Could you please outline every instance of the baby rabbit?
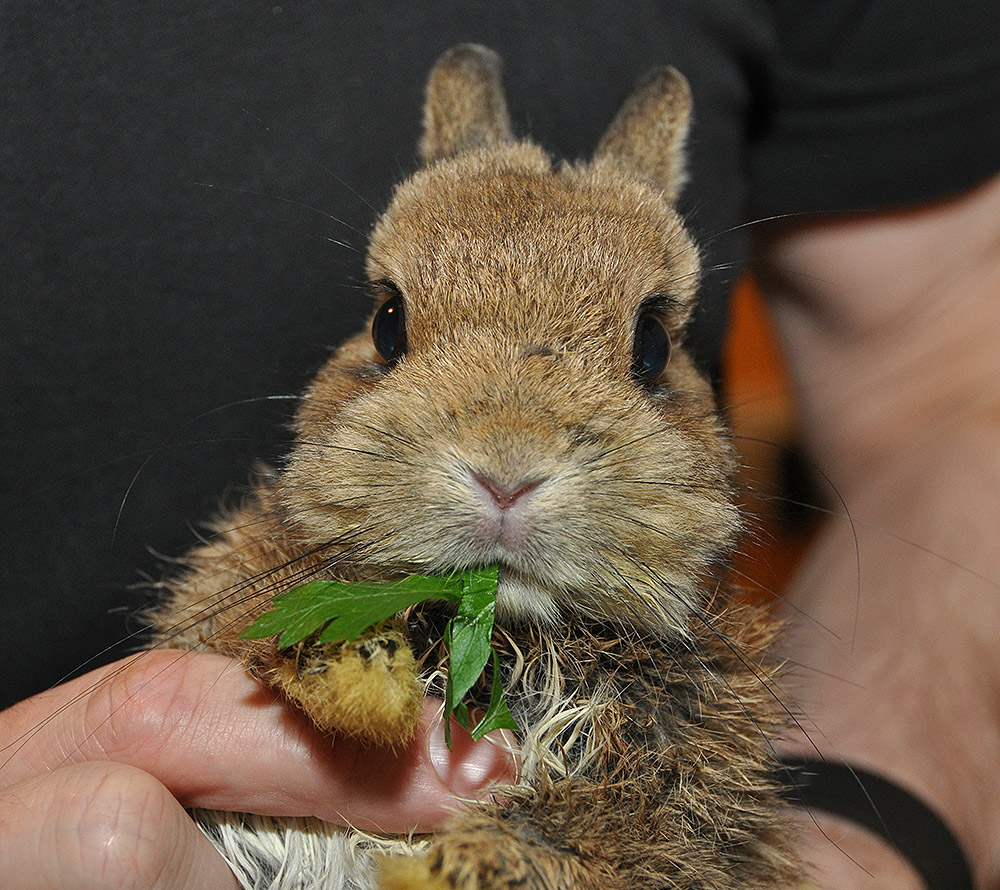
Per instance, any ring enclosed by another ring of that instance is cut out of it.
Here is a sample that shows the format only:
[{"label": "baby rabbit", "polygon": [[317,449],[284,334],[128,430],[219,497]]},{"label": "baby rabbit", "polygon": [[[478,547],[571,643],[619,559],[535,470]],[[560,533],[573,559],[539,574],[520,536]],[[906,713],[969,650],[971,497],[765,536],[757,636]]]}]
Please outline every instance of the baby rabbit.
[{"label": "baby rabbit", "polygon": [[[769,741],[783,726],[762,655],[774,633],[765,613],[733,601],[721,581],[742,524],[733,499],[734,456],[707,383],[684,352],[684,331],[698,289],[699,255],[672,206],[684,181],[684,145],[690,108],[689,87],[674,69],[657,70],[637,87],[586,164],[556,164],[537,145],[513,138],[495,53],[464,44],[439,59],[428,83],[421,170],[401,184],[371,236],[366,269],[376,306],[370,328],[338,348],[303,396],[296,417],[296,443],[283,469],[263,475],[242,506],[219,519],[215,536],[188,556],[186,574],[172,581],[156,616],[159,646],[211,649],[238,655],[254,675],[277,688],[320,727],[393,748],[412,739],[425,692],[437,692],[447,667],[440,642],[450,610],[440,603],[420,604],[349,643],[310,643],[280,650],[275,641],[239,638],[275,595],[309,579],[380,580],[499,566],[494,642],[508,702],[520,727],[521,779],[492,802],[472,804],[429,840],[377,838],[309,821],[206,815],[204,824],[248,887],[413,890],[636,890],[640,888],[765,888],[802,886],[772,773]],[[484,709],[491,689],[484,680],[471,694]]]}]

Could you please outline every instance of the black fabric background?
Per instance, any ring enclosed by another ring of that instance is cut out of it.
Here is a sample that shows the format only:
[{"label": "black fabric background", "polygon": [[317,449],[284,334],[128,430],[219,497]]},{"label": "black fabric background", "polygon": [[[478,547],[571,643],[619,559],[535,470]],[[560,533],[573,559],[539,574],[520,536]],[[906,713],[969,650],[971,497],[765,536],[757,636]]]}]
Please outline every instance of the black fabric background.
[{"label": "black fabric background", "polygon": [[994,174],[1000,164],[1000,41],[997,4],[988,0],[957,0],[943,5],[907,0],[844,0],[802,3],[798,0],[771,0],[774,51],[754,88],[757,113],[750,139],[748,171],[753,212],[757,216],[807,211],[863,211],[910,204],[955,194]]},{"label": "black fabric background", "polygon": [[[777,99],[818,56],[807,51],[797,63],[783,45],[832,40],[829,30],[773,28],[766,4],[751,2],[381,3],[206,1],[198,2],[10,2],[0,10],[0,305],[2,528],[0,539],[2,705],[134,648],[128,617],[148,596],[130,586],[163,572],[160,557],[181,555],[222,498],[235,496],[257,459],[275,460],[285,448],[292,401],[276,398],[298,392],[331,346],[358,327],[368,309],[358,284],[365,234],[399,178],[413,168],[425,74],[439,52],[464,39],[487,43],[505,56],[511,109],[518,130],[570,159],[586,155],[634,81],[651,66],[670,61],[690,78],[696,103],[691,182],[683,203],[706,254],[705,298],[695,337],[702,360],[710,367],[722,336],[726,292],[744,259],[747,193],[768,213],[874,205],[924,199],[971,185],[997,167],[996,79],[974,64],[963,96],[980,91],[958,114],[942,100],[943,117],[994,134],[956,162],[874,194],[857,149],[802,130]],[[823,195],[832,156],[840,173],[834,193]],[[935,46],[964,39],[959,22]],[[835,18],[858,4],[823,4]],[[873,125],[866,118],[852,133],[864,137]],[[987,3],[969,6],[983,19]],[[815,177],[816,156],[827,175]]]}]

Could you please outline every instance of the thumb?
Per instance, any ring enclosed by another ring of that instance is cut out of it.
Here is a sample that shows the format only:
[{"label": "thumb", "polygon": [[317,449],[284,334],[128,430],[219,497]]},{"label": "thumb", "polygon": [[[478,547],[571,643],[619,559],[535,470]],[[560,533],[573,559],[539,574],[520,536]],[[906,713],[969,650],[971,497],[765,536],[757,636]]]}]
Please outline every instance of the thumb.
[{"label": "thumb", "polygon": [[25,890],[101,890],[111,887],[140,887],[144,890],[238,890],[237,882],[229,867],[167,789],[150,775],[133,767],[106,762],[69,765],[0,790],[0,862],[4,862],[4,885]]}]

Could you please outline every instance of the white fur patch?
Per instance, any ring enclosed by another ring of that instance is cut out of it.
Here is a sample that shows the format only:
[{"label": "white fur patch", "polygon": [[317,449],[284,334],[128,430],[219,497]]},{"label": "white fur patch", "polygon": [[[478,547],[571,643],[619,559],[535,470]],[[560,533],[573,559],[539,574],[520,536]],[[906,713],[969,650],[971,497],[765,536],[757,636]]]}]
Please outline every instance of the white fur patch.
[{"label": "white fur patch", "polygon": [[427,846],[427,841],[379,838],[311,818],[273,817],[198,810],[192,813],[200,827],[230,865],[243,890],[375,890],[373,853],[406,855],[419,852]]}]

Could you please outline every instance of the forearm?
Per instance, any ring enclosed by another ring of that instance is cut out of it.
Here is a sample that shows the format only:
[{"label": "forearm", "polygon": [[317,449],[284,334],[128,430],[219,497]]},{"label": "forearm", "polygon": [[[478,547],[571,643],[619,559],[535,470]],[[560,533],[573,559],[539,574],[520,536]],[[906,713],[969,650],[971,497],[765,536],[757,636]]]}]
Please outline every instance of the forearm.
[{"label": "forearm", "polygon": [[845,494],[868,485],[873,470],[910,452],[942,450],[980,429],[991,434],[1000,421],[1000,175],[965,197],[915,210],[825,218],[811,222],[784,222],[766,232],[757,245],[758,265],[800,397],[806,443],[811,456]]},{"label": "forearm", "polygon": [[[965,197],[922,210],[825,221],[771,232],[761,245],[764,274],[803,402],[804,430],[811,458],[838,489],[829,496],[835,510],[788,594],[800,617],[788,645],[790,657],[803,666],[792,679],[793,692],[810,719],[808,745],[889,776],[912,790],[946,818],[971,857],[978,887],[997,887],[1000,876],[996,838],[1000,829],[1000,717],[997,654],[1000,650],[1000,557],[995,543],[1000,477],[1000,179]],[[825,886],[857,888],[865,876],[848,858],[828,849],[818,855],[830,863]],[[888,878],[889,857],[876,846],[867,862],[880,873],[873,886],[906,887],[902,877]]]},{"label": "forearm", "polygon": [[[802,666],[793,672],[793,695],[807,717],[797,746],[882,773],[914,793],[943,816],[969,854],[981,887],[997,887],[996,839],[1000,818],[996,788],[1000,787],[1000,715],[996,664],[1000,643],[1000,600],[995,585],[971,573],[1000,578],[995,542],[984,541],[996,526],[996,505],[982,503],[999,482],[995,469],[988,480],[982,473],[984,454],[949,464],[939,461],[900,467],[897,478],[888,474],[849,501],[853,521],[835,518],[825,528],[788,595],[800,615],[789,643],[790,658]],[[864,876],[839,852],[830,848],[824,855],[848,879],[842,886],[858,888]],[[873,887],[896,887],[880,869]],[[845,852],[859,858],[849,836],[840,842]],[[862,833],[854,843],[868,844]],[[885,853],[876,844],[873,856]]]}]

